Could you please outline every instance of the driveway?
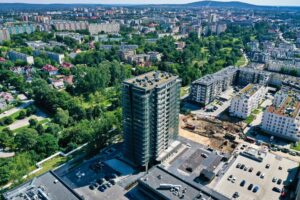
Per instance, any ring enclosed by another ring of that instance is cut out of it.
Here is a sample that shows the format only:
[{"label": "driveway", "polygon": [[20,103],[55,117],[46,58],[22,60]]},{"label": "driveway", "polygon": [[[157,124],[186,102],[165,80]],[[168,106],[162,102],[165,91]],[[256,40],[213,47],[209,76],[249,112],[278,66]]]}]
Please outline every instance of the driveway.
[{"label": "driveway", "polygon": [[34,101],[32,100],[26,100],[28,101],[24,101],[23,104],[22,104],[19,106],[11,109],[0,114],[0,119],[6,117],[7,117],[27,107],[31,105],[31,103],[32,105]]},{"label": "driveway", "polygon": [[36,114],[26,118],[19,120],[16,121],[12,124],[7,127],[11,130],[14,130],[22,127],[30,125],[29,124],[29,120],[32,119],[36,119],[37,121],[41,121],[47,118],[48,116],[46,114],[39,110]]}]

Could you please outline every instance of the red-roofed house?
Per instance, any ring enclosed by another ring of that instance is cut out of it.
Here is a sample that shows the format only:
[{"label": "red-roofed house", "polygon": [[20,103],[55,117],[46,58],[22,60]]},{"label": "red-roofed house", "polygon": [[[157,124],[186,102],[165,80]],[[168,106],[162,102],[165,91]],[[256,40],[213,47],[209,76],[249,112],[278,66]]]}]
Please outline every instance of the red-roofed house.
[{"label": "red-roofed house", "polygon": [[72,68],[73,66],[73,64],[65,62],[64,61],[61,65],[61,67],[68,69]]},{"label": "red-roofed house", "polygon": [[73,85],[73,75],[69,75],[71,76],[65,76],[63,79],[65,83],[65,84],[69,85]]},{"label": "red-roofed house", "polygon": [[5,61],[7,60],[2,57],[0,57],[0,62],[7,62]]},{"label": "red-roofed house", "polygon": [[59,74],[58,73],[58,68],[55,67],[49,64],[48,64],[44,66],[43,66],[42,70],[46,72],[48,72],[48,73],[50,76],[55,75]]}]

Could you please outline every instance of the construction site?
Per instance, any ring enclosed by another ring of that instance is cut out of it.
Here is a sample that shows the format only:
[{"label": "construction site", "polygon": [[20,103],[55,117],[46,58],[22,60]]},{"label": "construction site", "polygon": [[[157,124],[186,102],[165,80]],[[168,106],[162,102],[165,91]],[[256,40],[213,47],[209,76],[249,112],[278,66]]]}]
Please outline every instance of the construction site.
[{"label": "construction site", "polygon": [[225,153],[230,153],[234,150],[238,143],[240,137],[242,137],[243,123],[233,123],[225,121],[221,121],[217,119],[203,117],[191,114],[187,115],[180,115],[180,120],[179,135],[199,143],[218,150]]}]

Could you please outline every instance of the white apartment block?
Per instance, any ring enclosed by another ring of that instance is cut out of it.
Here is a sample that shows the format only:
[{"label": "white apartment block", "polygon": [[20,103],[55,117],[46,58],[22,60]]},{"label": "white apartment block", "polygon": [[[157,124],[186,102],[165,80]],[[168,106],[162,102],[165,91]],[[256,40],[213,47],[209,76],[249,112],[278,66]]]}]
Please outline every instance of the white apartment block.
[{"label": "white apartment block", "polygon": [[118,23],[102,23],[100,24],[89,24],[88,29],[90,33],[91,34],[93,35],[98,34],[102,32],[107,33],[118,33],[120,30],[120,24]]},{"label": "white apartment block", "polygon": [[300,76],[300,62],[299,62],[292,60],[278,61],[280,60],[270,60],[267,64],[267,66],[268,70],[277,72],[284,71],[296,71]]},{"label": "white apartment block", "polygon": [[232,97],[230,108],[229,106],[229,111],[230,115],[236,117],[240,118],[245,119],[249,116],[250,116],[251,112],[256,109],[263,100],[267,92],[268,91],[266,87],[261,85],[250,84],[245,87],[233,98]]},{"label": "white apartment block", "polygon": [[268,107],[264,112],[262,121],[261,125],[261,129],[269,134],[295,142],[300,140],[300,94],[284,91],[279,91],[275,96],[273,103],[273,105]]},{"label": "white apartment block", "polygon": [[84,21],[54,21],[53,24],[56,30],[61,31],[65,30],[70,31],[83,30],[87,30],[89,25],[88,26],[88,22]]}]

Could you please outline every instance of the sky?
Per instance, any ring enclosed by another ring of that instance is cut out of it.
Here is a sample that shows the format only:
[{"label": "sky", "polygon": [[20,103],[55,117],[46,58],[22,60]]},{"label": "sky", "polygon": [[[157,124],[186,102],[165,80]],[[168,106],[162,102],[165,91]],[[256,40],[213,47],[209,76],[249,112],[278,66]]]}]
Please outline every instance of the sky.
[{"label": "sky", "polygon": [[[0,3],[13,3],[17,2],[28,3],[46,3],[44,4],[51,3],[88,3],[107,4],[168,4],[172,3],[176,4],[187,3],[198,1],[199,0],[62,0],[64,1],[58,0],[0,0]],[[300,6],[300,0],[217,0],[220,1],[239,1],[253,4],[260,5],[291,6]]]}]

